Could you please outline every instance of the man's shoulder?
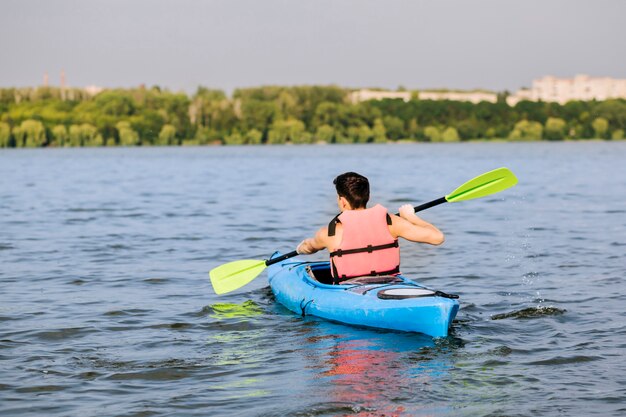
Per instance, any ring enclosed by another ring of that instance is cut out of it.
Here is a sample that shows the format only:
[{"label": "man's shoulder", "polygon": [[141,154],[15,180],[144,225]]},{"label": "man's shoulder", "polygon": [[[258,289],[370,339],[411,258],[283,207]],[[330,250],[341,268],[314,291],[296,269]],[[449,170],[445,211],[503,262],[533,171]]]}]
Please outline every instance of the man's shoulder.
[{"label": "man's shoulder", "polygon": [[328,226],[324,226],[318,229],[316,233],[316,240],[327,248],[336,246],[337,241],[341,235],[342,227],[340,223],[338,223],[335,232],[334,236],[329,236]]}]

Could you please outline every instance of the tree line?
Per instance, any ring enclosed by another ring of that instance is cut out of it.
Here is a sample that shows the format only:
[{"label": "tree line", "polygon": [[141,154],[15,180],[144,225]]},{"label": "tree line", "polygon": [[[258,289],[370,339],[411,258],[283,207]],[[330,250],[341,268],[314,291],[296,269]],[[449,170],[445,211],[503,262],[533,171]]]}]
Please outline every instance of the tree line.
[{"label": "tree line", "polygon": [[335,86],[299,86],[291,87],[271,86],[237,89],[229,98],[223,91],[201,87],[192,95],[155,88],[110,89],[91,96],[86,90],[48,87],[24,88],[0,88],[0,147],[57,147],[239,144],[328,143],[377,143],[391,141],[449,142],[480,139],[522,140],[623,139],[626,128],[626,100],[616,99],[601,101],[572,101],[562,105],[557,103],[522,101],[512,107],[505,103],[506,94],[500,94],[497,103],[419,100],[419,93],[413,94],[413,99],[407,102],[396,99],[355,103],[350,102],[350,90]]}]

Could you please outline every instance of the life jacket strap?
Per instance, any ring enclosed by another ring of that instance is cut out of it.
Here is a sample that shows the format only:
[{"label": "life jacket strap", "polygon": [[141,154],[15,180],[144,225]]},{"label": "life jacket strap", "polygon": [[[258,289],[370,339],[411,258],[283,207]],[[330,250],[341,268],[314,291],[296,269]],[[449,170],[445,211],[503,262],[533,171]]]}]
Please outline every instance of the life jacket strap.
[{"label": "life jacket strap", "polygon": [[[341,282],[351,279],[364,276],[362,275],[348,276],[344,274],[339,277],[337,274],[337,270],[333,262],[331,260],[331,264],[333,269],[333,284],[337,285]],[[371,271],[368,276],[376,276],[395,275],[400,273],[399,265],[391,270],[385,271],[378,272],[380,271]]]},{"label": "life jacket strap", "polygon": [[328,236],[330,237],[335,235],[336,231],[336,224],[339,223],[340,223],[339,217],[341,213],[337,215],[330,221],[330,222],[328,226]]},{"label": "life jacket strap", "polygon": [[330,253],[331,258],[336,256],[340,257],[346,255],[366,252],[371,253],[374,251],[400,247],[397,239],[392,243],[387,244],[372,246],[374,245],[369,245],[366,247],[353,249],[349,249],[345,250],[339,249],[335,251]]}]

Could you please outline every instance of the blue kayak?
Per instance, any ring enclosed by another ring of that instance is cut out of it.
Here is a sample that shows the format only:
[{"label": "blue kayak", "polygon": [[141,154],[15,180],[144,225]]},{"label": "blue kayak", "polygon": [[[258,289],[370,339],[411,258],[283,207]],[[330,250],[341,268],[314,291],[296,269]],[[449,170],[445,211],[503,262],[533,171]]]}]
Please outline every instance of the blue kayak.
[{"label": "blue kayak", "polygon": [[[401,275],[373,277],[362,277],[343,282],[339,285],[332,285],[332,280],[329,262],[304,262],[294,258],[268,266],[269,283],[278,302],[297,314],[317,316],[329,320],[354,325],[421,333],[435,337],[444,337],[448,335],[448,329],[459,308],[457,296],[428,289]],[[272,258],[278,257],[281,253],[275,253]]]}]

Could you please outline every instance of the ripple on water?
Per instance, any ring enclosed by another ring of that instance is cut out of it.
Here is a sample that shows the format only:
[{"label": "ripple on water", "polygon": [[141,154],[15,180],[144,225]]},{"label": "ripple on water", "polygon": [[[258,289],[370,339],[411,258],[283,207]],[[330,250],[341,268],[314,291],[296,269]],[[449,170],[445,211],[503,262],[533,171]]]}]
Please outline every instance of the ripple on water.
[{"label": "ripple on water", "polygon": [[112,310],[104,313],[105,316],[118,317],[125,317],[132,316],[130,317],[141,316],[148,316],[154,313],[154,310],[146,309],[125,309],[123,310]]},{"label": "ripple on water", "polygon": [[548,316],[555,316],[564,314],[567,310],[554,307],[542,306],[537,307],[530,307],[515,311],[506,313],[492,315],[491,318],[493,320],[498,320],[511,318],[518,319],[526,319],[543,317]]},{"label": "ripple on water", "polygon": [[78,327],[76,328],[64,328],[29,332],[29,337],[31,337],[43,341],[58,341],[73,340],[85,337],[91,334],[99,332],[97,329],[89,327]]},{"label": "ripple on water", "polygon": [[167,278],[148,278],[143,280],[143,282],[150,284],[156,284],[154,285],[165,284],[167,283],[171,280]]},{"label": "ripple on water", "polygon": [[577,355],[568,357],[558,356],[551,358],[543,360],[527,362],[528,365],[540,365],[542,366],[557,365],[574,364],[602,360],[603,358],[599,356],[593,356]]}]

